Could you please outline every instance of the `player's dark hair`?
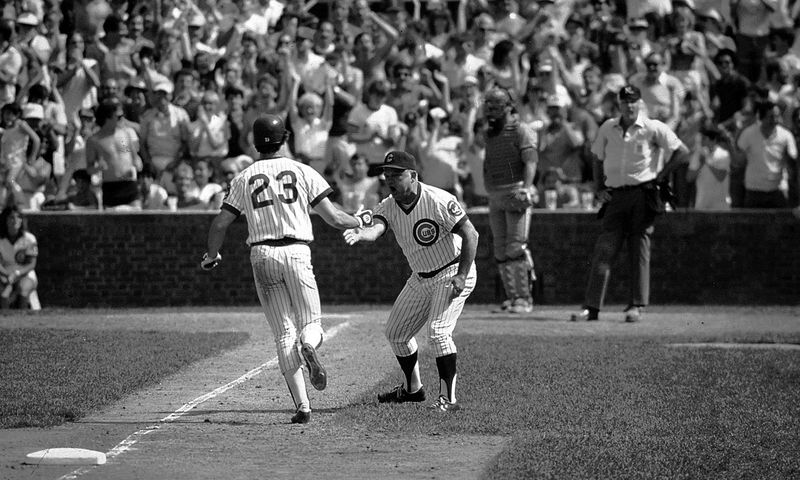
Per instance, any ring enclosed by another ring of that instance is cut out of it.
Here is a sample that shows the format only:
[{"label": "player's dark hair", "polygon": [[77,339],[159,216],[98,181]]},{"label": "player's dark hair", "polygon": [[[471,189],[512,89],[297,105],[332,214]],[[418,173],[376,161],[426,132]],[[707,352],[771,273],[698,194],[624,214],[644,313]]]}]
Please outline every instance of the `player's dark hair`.
[{"label": "player's dark hair", "polygon": [[4,208],[0,214],[0,238],[11,239],[8,232],[7,221],[10,216],[14,213],[18,213],[22,218],[22,224],[18,233],[18,237],[22,235],[27,229],[27,222],[23,212],[19,205],[15,203],[11,203]]},{"label": "player's dark hair", "polygon": [[275,153],[279,151],[284,142],[282,141],[279,143],[272,143],[255,145],[255,149],[261,154],[270,155]]}]

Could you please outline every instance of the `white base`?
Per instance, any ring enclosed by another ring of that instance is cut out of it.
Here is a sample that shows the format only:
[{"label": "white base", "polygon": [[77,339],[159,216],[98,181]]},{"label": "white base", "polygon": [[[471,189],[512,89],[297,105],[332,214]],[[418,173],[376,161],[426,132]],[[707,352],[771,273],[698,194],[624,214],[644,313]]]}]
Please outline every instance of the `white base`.
[{"label": "white base", "polygon": [[106,455],[102,452],[78,448],[51,448],[27,454],[25,463],[29,464],[70,465],[101,465],[106,463]]}]

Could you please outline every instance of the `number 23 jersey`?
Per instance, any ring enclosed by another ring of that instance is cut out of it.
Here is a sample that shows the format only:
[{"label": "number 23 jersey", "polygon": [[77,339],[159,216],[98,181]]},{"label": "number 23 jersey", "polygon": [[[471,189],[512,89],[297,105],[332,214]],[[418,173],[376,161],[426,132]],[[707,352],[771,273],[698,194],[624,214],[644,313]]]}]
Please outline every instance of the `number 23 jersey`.
[{"label": "number 23 jersey", "polygon": [[417,273],[434,271],[448,264],[460,255],[462,242],[461,237],[455,234],[468,217],[454,195],[445,191],[420,182],[418,195],[409,208],[402,207],[390,196],[383,200],[374,210],[374,220],[382,222],[392,229],[399,244],[412,270]]},{"label": "number 23 jersey", "polygon": [[231,182],[229,189],[221,207],[237,215],[245,214],[248,225],[248,246],[260,241],[281,239],[287,237],[309,242],[313,240],[312,224],[309,215],[310,210],[325,198],[332,193],[331,187],[321,175],[312,168],[284,156],[258,160],[237,175]]}]

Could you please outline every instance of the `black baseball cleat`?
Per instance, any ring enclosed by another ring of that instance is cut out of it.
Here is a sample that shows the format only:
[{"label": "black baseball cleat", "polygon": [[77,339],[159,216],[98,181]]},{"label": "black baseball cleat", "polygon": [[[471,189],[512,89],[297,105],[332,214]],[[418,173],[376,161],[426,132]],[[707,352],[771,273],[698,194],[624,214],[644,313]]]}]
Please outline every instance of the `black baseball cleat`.
[{"label": "black baseball cleat", "polygon": [[301,410],[297,410],[297,411],[291,418],[291,424],[304,424],[309,423],[311,416],[311,411],[306,412]]},{"label": "black baseball cleat", "polygon": [[316,390],[325,390],[327,383],[327,374],[325,368],[321,363],[314,347],[307,343],[304,343],[301,348],[301,353],[306,363],[308,369],[310,382]]},{"label": "black baseball cleat", "polygon": [[405,390],[404,386],[402,384],[397,386],[392,390],[386,393],[378,394],[378,399],[379,403],[395,403],[418,402],[423,402],[426,398],[425,392],[422,386],[417,392],[411,393]]}]

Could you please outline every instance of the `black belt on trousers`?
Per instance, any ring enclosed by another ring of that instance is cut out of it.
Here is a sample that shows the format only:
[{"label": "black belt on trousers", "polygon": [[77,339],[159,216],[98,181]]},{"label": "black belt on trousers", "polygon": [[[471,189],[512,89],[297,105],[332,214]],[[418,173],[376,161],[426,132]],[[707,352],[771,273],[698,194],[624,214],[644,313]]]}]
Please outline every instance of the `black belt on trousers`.
[{"label": "black belt on trousers", "polygon": [[423,278],[431,278],[435,276],[447,268],[458,263],[460,258],[456,258],[447,264],[438,269],[428,272],[418,272],[418,275]]},{"label": "black belt on trousers", "polygon": [[654,183],[652,179],[651,181],[644,182],[639,184],[631,185],[625,185],[618,187],[613,187],[609,190],[614,191],[626,191],[644,188]]},{"label": "black belt on trousers", "polygon": [[310,242],[289,237],[285,237],[280,239],[270,239],[264,240],[257,242],[252,243],[251,247],[264,245],[268,246],[277,247],[292,245],[297,244],[303,244],[308,245]]}]

